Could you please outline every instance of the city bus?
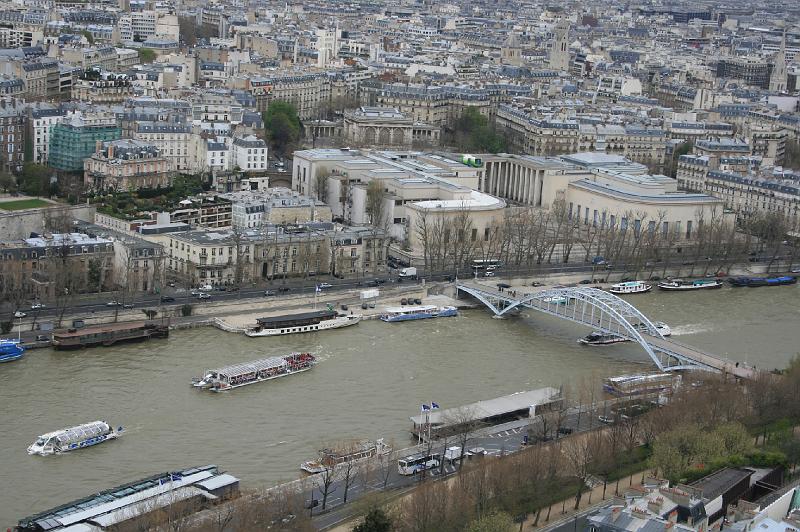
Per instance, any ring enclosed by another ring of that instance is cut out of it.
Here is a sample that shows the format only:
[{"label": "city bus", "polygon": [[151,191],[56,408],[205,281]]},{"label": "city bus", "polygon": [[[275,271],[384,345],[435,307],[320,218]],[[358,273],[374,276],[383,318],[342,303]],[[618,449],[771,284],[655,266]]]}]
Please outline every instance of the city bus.
[{"label": "city bus", "polygon": [[502,266],[502,262],[498,259],[476,259],[472,261],[472,266],[473,270],[477,271],[484,270],[491,271],[496,269]]},{"label": "city bus", "polygon": [[422,471],[433,469],[439,467],[440,463],[440,453],[419,453],[411,456],[404,457],[398,460],[398,472],[402,475],[412,475]]}]

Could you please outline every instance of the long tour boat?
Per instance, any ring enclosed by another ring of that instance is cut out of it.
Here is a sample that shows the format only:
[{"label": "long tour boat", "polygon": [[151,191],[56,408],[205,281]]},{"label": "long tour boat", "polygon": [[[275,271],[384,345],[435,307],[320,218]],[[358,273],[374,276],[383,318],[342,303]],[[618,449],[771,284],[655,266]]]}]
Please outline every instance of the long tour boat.
[{"label": "long tour boat", "polygon": [[309,370],[317,363],[314,356],[308,353],[293,353],[286,356],[272,357],[245,363],[238,364],[214,370],[206,371],[202,378],[195,378],[191,384],[195,387],[210,390],[216,392],[225,391],[260,382],[266,381]]},{"label": "long tour boat", "polygon": [[322,310],[309,312],[260,318],[257,319],[257,325],[245,331],[246,335],[251,337],[274,336],[297,333],[314,332],[350,326],[359,323],[362,318],[361,314],[340,314],[334,310]]},{"label": "long tour boat", "polygon": [[144,321],[139,322],[117,323],[100,325],[54,332],[52,342],[54,347],[61,350],[100,346],[109,346],[123,342],[143,341],[152,338],[166,338],[169,334],[169,324]]},{"label": "long tour boat", "polygon": [[655,373],[653,374],[645,374],[625,375],[606,378],[603,385],[604,390],[609,393],[616,396],[630,396],[664,392],[665,391],[672,391],[674,383],[675,375],[668,373]]},{"label": "long tour boat", "polygon": [[13,361],[22,357],[24,353],[25,349],[20,343],[20,341],[15,339],[0,339],[0,363]]},{"label": "long tour boat", "polygon": [[691,280],[673,279],[671,280],[663,281],[658,284],[659,290],[670,291],[687,291],[707,289],[715,289],[723,287],[723,281],[718,279],[701,279]]},{"label": "long tour boat", "polygon": [[118,438],[124,430],[121,426],[115,429],[108,423],[104,421],[95,421],[88,423],[59,430],[39,436],[35,442],[28,447],[27,452],[32,455],[37,454],[43,456],[62,453],[95,445]]},{"label": "long tour boat", "polygon": [[642,281],[630,281],[614,284],[609,288],[609,292],[616,294],[636,294],[648,292],[652,289],[652,285],[647,284]]},{"label": "long tour boat", "polygon": [[728,281],[732,286],[739,287],[752,287],[775,286],[795,284],[797,281],[797,276],[779,276],[777,277],[733,277],[728,279]]},{"label": "long tour boat", "polygon": [[303,462],[300,467],[304,472],[311,474],[316,474],[350,461],[358,460],[375,456],[382,456],[391,452],[391,447],[386,444],[383,438],[373,441],[363,441],[341,446],[339,449],[323,449],[319,451],[320,455],[319,459]]},{"label": "long tour boat", "polygon": [[601,331],[595,331],[577,341],[584,345],[609,345],[631,341],[624,337],[609,333],[599,332]]},{"label": "long tour boat", "polygon": [[391,307],[386,309],[385,313],[380,316],[381,320],[387,322],[397,322],[433,318],[457,316],[458,312],[456,307],[452,306],[446,306],[440,307],[433,305],[421,305],[423,306],[403,307]]}]

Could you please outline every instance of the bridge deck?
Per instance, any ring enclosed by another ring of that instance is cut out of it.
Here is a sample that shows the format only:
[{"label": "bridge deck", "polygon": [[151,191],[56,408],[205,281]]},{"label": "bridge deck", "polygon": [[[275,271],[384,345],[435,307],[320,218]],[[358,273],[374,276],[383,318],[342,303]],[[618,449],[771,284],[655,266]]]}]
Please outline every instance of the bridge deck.
[{"label": "bridge deck", "polygon": [[[685,369],[689,367],[699,367],[727,373],[740,378],[753,379],[758,372],[753,368],[744,364],[728,361],[694,347],[663,337],[652,327],[652,323],[633,306],[611,294],[591,287],[552,289],[538,288],[510,289],[503,291],[481,283],[461,281],[457,285],[458,289],[470,293],[479,299],[498,315],[504,314],[512,307],[524,307],[612,333],[619,334],[639,343],[653,356],[658,352],[681,362],[676,365],[666,366],[661,359],[653,358],[661,369]],[[553,303],[553,298],[560,296],[568,299],[568,304]],[[613,309],[608,306],[609,297],[619,308]]]}]

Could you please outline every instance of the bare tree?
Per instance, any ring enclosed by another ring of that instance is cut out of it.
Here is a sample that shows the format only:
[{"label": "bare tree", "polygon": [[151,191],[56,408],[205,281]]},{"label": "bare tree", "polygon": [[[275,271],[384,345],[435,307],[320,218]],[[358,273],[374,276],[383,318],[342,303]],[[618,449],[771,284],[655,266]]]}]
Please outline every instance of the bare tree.
[{"label": "bare tree", "polygon": [[334,489],[334,483],[338,478],[338,471],[334,465],[328,466],[326,465],[322,471],[314,476],[317,486],[321,493],[323,498],[322,501],[321,508],[324,512],[327,506],[328,498]]},{"label": "bare tree", "polygon": [[328,197],[328,183],[329,175],[321,173],[315,177],[314,182],[314,188],[317,199],[323,202],[327,203]]},{"label": "bare tree", "polygon": [[596,431],[578,435],[565,441],[562,447],[569,472],[573,476],[579,481],[575,498],[574,510],[578,509],[585,489],[591,474],[591,466],[593,461],[598,455],[602,447],[602,434]]},{"label": "bare tree", "polygon": [[460,447],[459,466],[458,466],[460,472],[463,468],[465,455],[467,451],[467,446],[470,438],[473,433],[484,425],[482,421],[478,419],[474,408],[468,407],[461,407],[450,411],[449,410],[444,422],[448,425],[455,427],[455,431],[454,436]]}]

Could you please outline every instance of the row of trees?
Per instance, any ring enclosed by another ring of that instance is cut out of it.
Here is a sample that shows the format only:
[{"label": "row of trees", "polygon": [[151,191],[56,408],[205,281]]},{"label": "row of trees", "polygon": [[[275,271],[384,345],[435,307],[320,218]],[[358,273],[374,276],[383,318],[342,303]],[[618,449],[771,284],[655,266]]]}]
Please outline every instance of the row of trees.
[{"label": "row of trees", "polygon": [[731,216],[720,210],[697,210],[693,221],[685,221],[683,226],[668,222],[666,211],[659,211],[654,217],[645,212],[629,210],[621,213],[599,212],[590,214],[574,212],[563,199],[557,199],[549,210],[527,207],[506,209],[501,219],[484,228],[475,227],[471,214],[466,207],[452,215],[422,209],[411,228],[422,250],[426,270],[447,271],[468,267],[472,259],[500,259],[507,267],[523,269],[535,267],[539,265],[575,261],[589,262],[598,256],[617,266],[618,271],[635,275],[662,276],[677,269],[679,274],[702,275],[725,272],[735,263],[752,256],[766,263],[770,270],[780,261],[791,266],[798,258],[798,246],[784,246],[784,240],[791,229],[784,218],[776,213],[753,215],[737,227]]}]

